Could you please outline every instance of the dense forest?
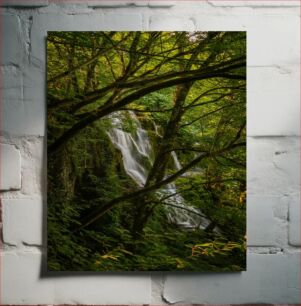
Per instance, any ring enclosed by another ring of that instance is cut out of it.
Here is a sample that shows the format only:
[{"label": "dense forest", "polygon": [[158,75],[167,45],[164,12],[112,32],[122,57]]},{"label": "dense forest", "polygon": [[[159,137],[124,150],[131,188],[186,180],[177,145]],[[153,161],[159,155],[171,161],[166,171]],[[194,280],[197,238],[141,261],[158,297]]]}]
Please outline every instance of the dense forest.
[{"label": "dense forest", "polygon": [[246,32],[48,32],[47,43],[47,75],[48,193],[47,197],[48,269],[54,271],[241,271],[246,269]]}]

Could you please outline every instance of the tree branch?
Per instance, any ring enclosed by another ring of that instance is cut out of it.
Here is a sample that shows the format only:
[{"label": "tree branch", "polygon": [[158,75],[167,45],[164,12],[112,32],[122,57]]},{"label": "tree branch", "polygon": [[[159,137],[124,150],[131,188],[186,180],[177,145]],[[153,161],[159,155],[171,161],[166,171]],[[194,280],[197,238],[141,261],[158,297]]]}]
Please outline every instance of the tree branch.
[{"label": "tree branch", "polygon": [[101,207],[96,208],[83,222],[82,224],[76,231],[84,228],[93,223],[103,216],[106,212],[110,210],[118,204],[128,200],[130,200],[139,196],[144,195],[150,192],[158,189],[163,186],[172,182],[177,178],[183,174],[188,170],[196,165],[205,158],[211,157],[234,149],[238,147],[244,146],[247,144],[244,142],[241,143],[233,144],[215,152],[205,152],[199,156],[183,167],[175,173],[171,175],[167,178],[151,186],[146,187],[132,193],[124,195],[118,198],[113,199],[113,200]]},{"label": "tree branch", "polygon": [[[245,102],[238,102],[238,103],[227,105],[224,106],[216,109],[210,112],[204,114],[200,116],[192,121],[188,123],[183,124],[179,127],[182,128],[188,126],[206,117],[222,110],[228,108],[235,106],[239,104],[245,104]],[[215,102],[220,99],[215,99],[217,100],[213,100],[210,102]],[[203,104],[198,104],[201,105]]]},{"label": "tree branch", "polygon": [[[51,154],[55,152],[59,149],[69,140],[81,130],[92,123],[101,118],[142,97],[152,92],[165,88],[173,86],[178,84],[190,82],[196,80],[201,80],[213,78],[241,79],[245,79],[245,76],[240,75],[228,74],[223,72],[217,71],[219,72],[205,73],[196,73],[192,75],[189,72],[188,76],[171,80],[148,86],[137,91],[121,99],[117,102],[112,105],[103,106],[93,111],[87,115],[87,117],[81,120],[68,130],[60,137],[53,143],[48,147],[48,152]],[[241,67],[245,64],[243,63],[238,66],[235,64],[235,68]],[[97,96],[95,99],[97,100]]]}]

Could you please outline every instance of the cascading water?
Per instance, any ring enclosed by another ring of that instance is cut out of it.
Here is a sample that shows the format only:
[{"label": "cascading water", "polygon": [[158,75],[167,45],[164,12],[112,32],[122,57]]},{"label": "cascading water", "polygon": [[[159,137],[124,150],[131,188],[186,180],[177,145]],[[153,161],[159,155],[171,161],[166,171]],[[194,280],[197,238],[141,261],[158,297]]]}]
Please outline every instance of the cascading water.
[{"label": "cascading water", "polygon": [[[108,135],[114,146],[122,153],[124,169],[129,176],[142,188],[146,182],[148,174],[154,160],[154,154],[147,131],[143,129],[139,121],[134,112],[117,112],[111,116],[112,128],[109,130]],[[204,229],[211,223],[202,213],[199,209],[186,205],[186,204],[182,196],[177,193],[177,189],[174,183],[171,183],[160,189],[157,193],[160,198],[164,198],[165,208],[169,222],[176,224],[181,227],[189,229],[194,228],[199,228]],[[181,165],[175,152],[172,150],[171,155],[173,159],[176,171],[177,170],[181,169]],[[130,119],[132,125],[130,129],[127,129],[125,125],[129,120]],[[155,127],[156,134],[159,135],[157,127]]]},{"label": "cascading water", "polygon": [[173,152],[172,150],[171,154],[172,158],[173,158],[176,170],[180,170],[181,169],[181,165],[179,160],[174,150]]},{"label": "cascading water", "polygon": [[130,115],[133,122],[134,126],[133,128],[134,132],[128,132],[124,130],[125,114],[116,113],[111,119],[113,128],[108,132],[108,134],[114,146],[121,151],[123,159],[124,168],[127,174],[141,187],[145,184],[147,177],[148,173],[148,169],[151,165],[153,161],[153,157],[152,148],[146,131],[142,128],[140,123],[137,118],[133,112],[128,112]]}]

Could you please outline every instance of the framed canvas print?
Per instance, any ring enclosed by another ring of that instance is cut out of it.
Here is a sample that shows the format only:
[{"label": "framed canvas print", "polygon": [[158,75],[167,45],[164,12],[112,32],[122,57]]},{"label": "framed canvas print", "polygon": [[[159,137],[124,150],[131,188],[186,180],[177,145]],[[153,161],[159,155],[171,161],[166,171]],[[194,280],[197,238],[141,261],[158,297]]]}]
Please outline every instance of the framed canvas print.
[{"label": "framed canvas print", "polygon": [[246,32],[136,32],[47,32],[47,126],[48,192],[47,199],[48,271],[242,271],[246,269]]}]

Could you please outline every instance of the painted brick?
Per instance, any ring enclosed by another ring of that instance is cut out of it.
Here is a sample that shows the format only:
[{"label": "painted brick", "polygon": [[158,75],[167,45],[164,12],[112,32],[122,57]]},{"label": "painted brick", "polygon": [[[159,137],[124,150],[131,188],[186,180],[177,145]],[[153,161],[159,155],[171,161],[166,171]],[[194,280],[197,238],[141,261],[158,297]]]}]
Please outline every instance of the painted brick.
[{"label": "painted brick", "polygon": [[188,16],[187,18],[183,17],[160,15],[156,14],[158,15],[153,15],[150,17],[149,26],[149,30],[154,31],[158,31],[162,30],[169,31],[193,31],[195,30],[195,26],[193,20],[191,20]]},{"label": "painted brick", "polygon": [[3,281],[2,286],[2,299],[1,303],[6,304],[39,304],[37,303],[46,304],[53,304],[55,299],[55,291],[54,282],[50,279],[40,279],[41,259],[42,259],[41,254],[36,252],[32,253],[27,252],[25,253],[2,253],[2,263],[4,263],[2,267],[2,277]]},{"label": "painted brick", "polygon": [[24,118],[23,92],[23,88],[22,73],[18,67],[12,66],[6,66],[4,67],[0,67],[1,82],[2,96],[2,113],[3,111],[2,120],[2,128],[4,132],[11,134],[15,134],[22,133],[23,128],[24,124],[20,119]]},{"label": "painted brick", "polygon": [[38,138],[33,137],[24,139],[20,144],[21,148],[22,162],[22,193],[21,197],[41,198],[46,191],[46,144],[44,139],[40,137]]},{"label": "painted brick", "polygon": [[300,62],[300,54],[297,45],[300,45],[300,36],[297,30],[300,21],[297,14],[280,14],[270,15],[266,13],[261,15],[259,14],[254,18],[248,18],[247,30],[248,32],[248,66],[271,66],[276,65],[284,68],[288,66],[297,66]]},{"label": "painted brick", "polygon": [[299,146],[299,137],[248,137],[247,156],[247,165],[248,195],[273,195],[282,196],[286,194],[294,194],[299,192],[300,173]]},{"label": "painted brick", "polygon": [[297,9],[285,13],[281,11],[278,14],[272,11],[262,12],[249,8],[226,11],[218,11],[206,10],[202,11],[195,7],[194,13],[190,15],[195,22],[196,26],[196,30],[203,31],[247,31],[248,43],[247,42],[248,56],[248,66],[281,66],[279,67],[294,66],[299,67],[300,58],[299,54],[300,36],[298,31],[299,27],[299,18]]},{"label": "painted brick", "polygon": [[287,210],[287,206],[284,200],[278,197],[264,196],[260,196],[250,195],[247,199],[247,240],[248,246],[273,246],[277,245],[276,239],[277,240],[283,231],[282,222],[278,222],[278,220],[274,216],[274,209],[279,209],[279,207],[284,206]]},{"label": "painted brick", "polygon": [[287,7],[299,7],[298,0],[294,1],[243,1],[238,0],[234,1],[220,1],[208,0],[207,2],[211,5],[215,7],[255,7],[259,8],[266,7],[282,7],[280,8]]},{"label": "painted brick", "polygon": [[50,3],[49,2],[48,0],[1,0],[0,2],[0,6],[13,7],[39,7],[46,6]]},{"label": "painted brick", "polygon": [[[227,31],[247,31],[247,23],[248,17],[242,19],[239,14],[235,15],[232,12],[228,14],[223,14],[210,10],[206,7],[202,13],[196,6],[194,14],[193,13],[192,17],[195,22],[197,32],[198,31],[222,31],[220,30]],[[216,22],[218,18],[219,22]]]},{"label": "painted brick", "polygon": [[174,6],[179,3],[175,1],[166,1],[158,0],[160,1],[153,0],[149,0],[149,6],[155,8],[169,8]]},{"label": "painted brick", "polygon": [[[43,221],[42,215],[43,215],[43,204],[42,200],[20,199],[11,199],[7,200],[2,200],[3,214],[3,239],[4,243],[11,245],[22,246],[23,242],[26,245],[42,245]],[[46,224],[44,224],[44,225],[46,229]],[[45,205],[44,209],[46,209]]]},{"label": "painted brick", "polygon": [[249,67],[248,72],[248,121],[248,136],[273,135],[300,135],[300,95],[299,72],[296,66],[286,66],[286,68],[276,67]]},{"label": "painted brick", "polygon": [[24,44],[22,40],[20,20],[19,20],[18,16],[11,14],[0,14],[0,18],[3,30],[3,35],[1,39],[2,43],[1,44],[1,49],[2,54],[1,59],[1,65],[19,64],[24,56],[23,51],[24,53]]},{"label": "painted brick", "polygon": [[146,1],[148,0],[137,0],[139,1],[135,1],[131,4],[130,5],[130,6],[139,7],[145,7],[150,6],[150,0]]},{"label": "painted brick", "polygon": [[[134,274],[130,275],[114,274],[109,275],[105,273],[104,275],[96,274],[90,277],[62,278],[57,279],[55,283],[56,293],[56,304],[71,303],[75,301],[79,304],[100,304],[100,300],[102,304],[129,304],[133,305],[142,303],[146,304],[150,303],[151,282],[148,274]],[[84,290],[78,290],[82,287],[83,281],[85,284]]]},{"label": "painted brick", "polygon": [[30,135],[43,136],[45,135],[46,121],[46,109],[45,107],[46,103],[46,99],[45,95],[46,91],[46,86],[45,67],[40,68],[33,65],[26,65],[23,69],[23,84],[24,88],[23,91],[23,112],[22,119],[20,118],[17,126],[20,126],[17,132],[21,135]]},{"label": "painted brick", "polygon": [[142,15],[140,14],[126,13],[118,13],[114,12],[116,13],[104,13],[103,19],[104,27],[103,25],[103,30],[110,31],[141,31],[142,29]]},{"label": "painted brick", "polygon": [[[87,5],[88,3],[89,2],[84,0],[80,1],[73,1],[50,0],[48,6],[44,7],[40,7],[38,11],[39,14],[57,14],[59,8],[59,14],[74,15],[83,15],[90,14],[94,12],[94,8]],[[34,13],[37,12],[36,10]]]},{"label": "painted brick", "polygon": [[300,197],[299,195],[295,195],[290,197],[289,208],[289,243],[294,246],[301,246],[301,242],[300,231],[301,231],[300,224]]},{"label": "painted brick", "polygon": [[[2,99],[7,102],[10,103],[18,102],[15,106],[13,111],[17,111],[20,107],[19,103],[21,103],[23,98],[22,87],[22,73],[18,67],[14,66],[1,66],[0,68],[1,80],[1,89]],[[4,113],[4,119],[9,114]],[[5,105],[4,107],[4,112],[5,110]]]},{"label": "painted brick", "polygon": [[22,69],[14,66],[10,66],[0,67],[0,73],[2,81],[2,111],[3,115],[2,124],[2,128],[4,132],[10,135],[36,135],[40,136],[45,134],[45,76],[45,72],[33,66],[24,65]]},{"label": "painted brick", "polygon": [[151,275],[151,303],[154,305],[158,305],[162,303],[162,296],[161,296],[164,285],[163,278],[164,280],[164,272],[160,273],[155,273]]},{"label": "painted brick", "polygon": [[132,1],[119,1],[115,0],[109,1],[93,0],[95,1],[86,1],[90,7],[109,8],[114,8],[135,7],[143,7],[148,6],[154,8],[169,8],[175,5],[177,3],[174,1],[160,1],[152,0],[144,1],[146,0]]},{"label": "painted brick", "polygon": [[20,151],[16,149],[13,145],[0,144],[0,161],[1,167],[0,171],[1,177],[0,186],[0,190],[4,191],[5,190],[17,190],[21,188],[21,158]]},{"label": "painted brick", "polygon": [[299,277],[300,265],[300,254],[290,254],[285,255],[281,254],[270,255],[266,254],[250,254],[248,256],[248,266],[246,272],[238,273],[221,273],[182,274],[173,274],[167,275],[164,288],[163,296],[165,300],[172,304],[175,303],[187,304],[185,303],[225,304],[229,303],[233,304],[252,303],[297,303],[300,301],[299,288],[300,281]]},{"label": "painted brick", "polygon": [[42,254],[37,251],[33,252],[24,252],[15,253],[4,253],[2,261],[4,264],[2,268],[2,298],[1,302],[4,304],[100,304],[137,304],[150,302],[150,281],[148,275],[144,274],[116,274],[62,273],[46,273],[41,275],[42,258]]},{"label": "painted brick", "polygon": [[114,0],[110,1],[85,1],[88,2],[88,7],[103,8],[120,8],[130,6],[148,6],[149,1],[117,1]]}]

